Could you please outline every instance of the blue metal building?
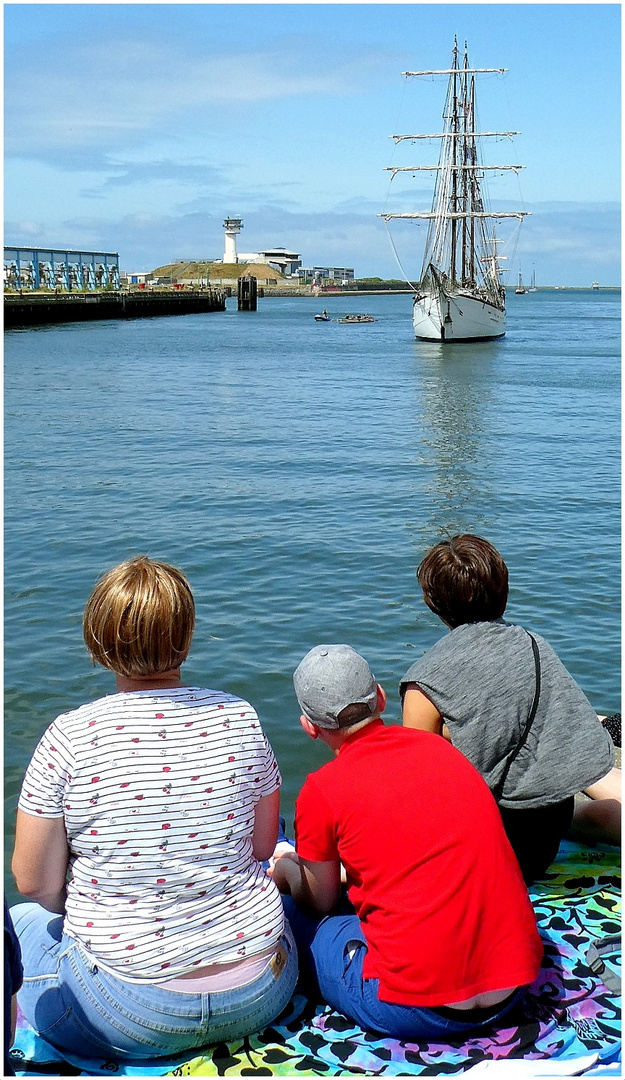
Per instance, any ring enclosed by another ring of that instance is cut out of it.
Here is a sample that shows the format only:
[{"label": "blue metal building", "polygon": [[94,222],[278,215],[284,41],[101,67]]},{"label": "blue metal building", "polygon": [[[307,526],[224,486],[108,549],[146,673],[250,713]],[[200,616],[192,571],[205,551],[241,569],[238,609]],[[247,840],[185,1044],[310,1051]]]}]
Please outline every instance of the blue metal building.
[{"label": "blue metal building", "polygon": [[27,247],[4,246],[4,279],[5,287],[21,290],[88,291],[99,289],[119,289],[119,253],[82,251],[69,249],[46,249]]}]

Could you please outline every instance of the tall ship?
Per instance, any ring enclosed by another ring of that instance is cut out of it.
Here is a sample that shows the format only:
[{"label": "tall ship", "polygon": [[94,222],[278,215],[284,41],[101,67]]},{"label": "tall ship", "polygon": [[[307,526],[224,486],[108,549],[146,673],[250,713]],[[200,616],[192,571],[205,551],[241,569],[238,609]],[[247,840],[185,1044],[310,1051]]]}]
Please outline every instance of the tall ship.
[{"label": "tall ship", "polygon": [[470,68],[466,43],[462,64],[455,38],[450,70],[404,72],[405,77],[448,75],[449,79],[443,114],[443,131],[435,134],[394,135],[395,142],[440,139],[439,164],[387,168],[392,173],[433,171],[436,175],[430,212],[388,213],[379,215],[388,222],[393,219],[424,219],[429,221],[422,266],[413,301],[413,327],[417,339],[448,342],[460,342],[486,340],[503,336],[506,331],[505,289],[501,280],[503,270],[497,248],[501,241],[496,235],[495,221],[507,218],[524,219],[526,211],[491,212],[486,203],[485,178],[487,170],[519,172],[521,165],[486,165],[482,163],[481,140],[491,137],[512,137],[519,132],[476,131],[475,76],[479,74],[504,73],[506,68]]}]

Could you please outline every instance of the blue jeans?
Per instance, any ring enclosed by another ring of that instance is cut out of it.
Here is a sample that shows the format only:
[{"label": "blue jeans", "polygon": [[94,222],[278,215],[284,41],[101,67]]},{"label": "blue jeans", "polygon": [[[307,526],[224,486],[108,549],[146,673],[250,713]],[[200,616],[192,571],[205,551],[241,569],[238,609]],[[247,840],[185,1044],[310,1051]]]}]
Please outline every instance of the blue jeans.
[{"label": "blue jeans", "polygon": [[499,1022],[523,996],[524,988],[518,990],[496,1009],[488,1010],[454,1011],[453,1017],[446,1015],[450,1010],[393,1004],[381,1001],[378,996],[379,980],[363,978],[363,964],[367,948],[360,922],[349,903],[344,903],[338,913],[317,917],[298,908],[290,896],[283,896],[283,905],[297,944],[300,968],[303,978],[326,1002],[365,1030],[407,1041],[415,1041],[426,1038],[443,1041],[469,1031],[476,1031]]},{"label": "blue jeans", "polygon": [[226,991],[207,994],[181,993],[150,984],[128,983],[99,969],[93,958],[73,939],[63,934],[63,917],[49,913],[35,903],[15,905],[11,913],[21,946],[25,981],[17,999],[23,1012],[35,1030],[59,1050],[88,1057],[123,1058],[152,1058],[180,1053],[214,1043],[230,1041],[260,1030],[274,1020],[290,1001],[297,978],[297,951],[287,922],[281,941],[283,966],[273,963],[247,985]]}]

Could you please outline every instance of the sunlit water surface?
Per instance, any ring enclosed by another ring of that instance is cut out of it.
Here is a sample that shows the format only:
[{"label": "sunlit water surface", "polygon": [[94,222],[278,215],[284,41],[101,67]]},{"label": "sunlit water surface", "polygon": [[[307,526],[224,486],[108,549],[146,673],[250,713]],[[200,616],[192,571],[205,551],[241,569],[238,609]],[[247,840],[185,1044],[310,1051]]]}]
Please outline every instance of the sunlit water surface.
[{"label": "sunlit water surface", "polygon": [[238,313],[232,300],[226,313],[53,327],[5,333],[5,598],[6,818],[9,835],[22,774],[39,736],[57,713],[113,690],[112,676],[91,666],[81,639],[81,609],[99,573],[132,554],[143,553],[178,564],[193,583],[199,622],[185,680],[237,692],[254,703],[278,757],[284,778],[283,805],[288,819],[305,773],[325,760],[325,751],[300,730],[290,674],[314,643],[346,641],[365,654],[389,694],[388,718],[398,721],[397,682],[407,666],[445,631],[421,601],[414,570],[428,545],[459,530],[481,533],[498,545],[510,567],[511,588],[508,615],[547,637],[600,712],[620,709],[619,638],[619,390],[620,293],[584,291],[539,292],[509,299],[508,336],[497,342],[443,347],[413,340],[408,295],[323,300],[332,316],[366,309],[377,322],[358,326],[314,323],[319,300],[261,299],[257,313]]}]

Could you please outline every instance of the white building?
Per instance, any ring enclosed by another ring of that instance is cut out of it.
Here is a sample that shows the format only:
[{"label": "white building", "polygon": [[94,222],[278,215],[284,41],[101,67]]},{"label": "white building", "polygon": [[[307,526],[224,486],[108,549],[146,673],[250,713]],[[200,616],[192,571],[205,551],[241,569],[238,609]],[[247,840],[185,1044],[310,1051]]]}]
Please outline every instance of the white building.
[{"label": "white building", "polygon": [[265,264],[288,278],[296,276],[300,282],[315,284],[331,283],[344,285],[354,281],[354,269],[343,267],[317,267],[303,268],[300,254],[283,247],[272,247],[253,252],[237,252],[236,247],[237,237],[243,227],[241,218],[228,217],[224,220],[225,244],[223,262],[229,264],[243,263],[252,264]]},{"label": "white building", "polygon": [[305,268],[300,266],[296,272],[302,283],[319,284],[330,283],[343,285],[354,281],[354,268],[338,267],[326,267],[316,266]]},{"label": "white building", "polygon": [[284,248],[275,247],[261,251],[246,253],[239,253],[239,259],[243,262],[268,264],[274,269],[288,277],[292,276],[297,273],[301,263],[300,254]]}]

